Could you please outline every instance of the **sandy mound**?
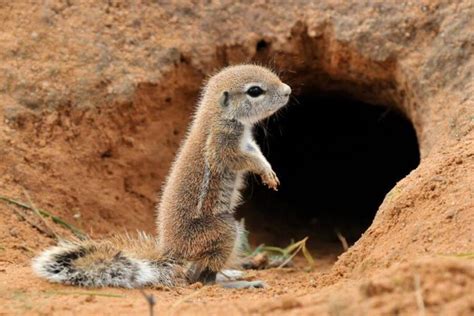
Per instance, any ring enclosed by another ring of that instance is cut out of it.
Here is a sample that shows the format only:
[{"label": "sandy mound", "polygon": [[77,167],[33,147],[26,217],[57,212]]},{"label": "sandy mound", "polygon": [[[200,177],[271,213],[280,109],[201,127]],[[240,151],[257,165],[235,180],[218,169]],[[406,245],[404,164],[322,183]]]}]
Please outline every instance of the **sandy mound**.
[{"label": "sandy mound", "polygon": [[[278,121],[268,123],[268,155],[289,184],[279,196],[262,193],[255,182],[239,215],[247,217],[252,241],[281,244],[308,235],[317,263],[314,272],[304,272],[302,259],[291,269],[251,272],[271,285],[268,290],[228,291],[214,287],[148,291],[158,297],[157,311],[196,314],[228,312],[234,314],[257,313],[354,315],[361,314],[439,314],[466,315],[474,313],[473,290],[474,212],[474,163],[473,8],[469,1],[450,3],[441,1],[370,4],[358,1],[286,4],[263,1],[252,4],[216,3],[191,5],[180,1],[164,4],[149,2],[48,1],[40,5],[18,1],[0,6],[0,158],[0,194],[49,211],[96,238],[137,229],[152,232],[155,199],[187,125],[203,80],[218,68],[233,63],[253,61],[273,66],[294,89],[297,99]],[[84,295],[85,290],[49,284],[33,276],[28,262],[41,249],[52,243],[51,230],[66,237],[71,231],[47,219],[46,224],[28,211],[0,201],[0,313],[107,314],[146,313],[147,307],[140,291],[105,289]],[[343,250],[335,232],[341,232],[353,246],[337,258]],[[359,159],[366,164],[350,165]],[[324,119],[306,121],[313,116]],[[293,141],[283,138],[295,134]],[[291,155],[284,152],[291,145]]]}]

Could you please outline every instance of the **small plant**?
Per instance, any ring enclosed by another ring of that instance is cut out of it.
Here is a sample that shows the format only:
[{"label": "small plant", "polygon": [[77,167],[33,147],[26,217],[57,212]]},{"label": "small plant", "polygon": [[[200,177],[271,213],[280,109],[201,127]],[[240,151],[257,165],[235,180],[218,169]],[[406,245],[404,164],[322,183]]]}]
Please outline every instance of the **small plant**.
[{"label": "small plant", "polygon": [[[32,211],[36,214],[41,218],[50,218],[53,222],[62,226],[72,232],[77,238],[82,239],[87,238],[87,235],[79,229],[63,220],[63,219],[43,209],[38,209],[33,205],[29,205],[26,203],[10,198],[6,196],[0,195],[0,201],[1,201]],[[32,204],[31,199],[29,199],[31,204]]]},{"label": "small plant", "polygon": [[266,258],[259,264],[249,265],[253,268],[268,268],[272,267],[281,268],[287,266],[296,255],[301,252],[305,258],[308,264],[308,270],[313,269],[315,262],[313,257],[307,248],[306,244],[308,237],[296,242],[291,242],[287,247],[283,248],[262,244],[253,249],[249,243],[247,230],[245,230],[244,219],[242,219],[240,223],[241,227],[244,232],[242,239],[243,249],[244,253],[246,254],[248,259],[252,260],[252,258]]}]

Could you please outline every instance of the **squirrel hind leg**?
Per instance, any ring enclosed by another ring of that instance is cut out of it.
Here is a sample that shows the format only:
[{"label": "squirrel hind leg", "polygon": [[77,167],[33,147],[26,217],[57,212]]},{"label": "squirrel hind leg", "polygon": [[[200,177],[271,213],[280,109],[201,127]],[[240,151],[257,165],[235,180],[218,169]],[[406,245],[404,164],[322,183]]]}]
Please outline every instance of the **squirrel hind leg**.
[{"label": "squirrel hind leg", "polygon": [[211,270],[207,268],[203,270],[198,279],[198,281],[202,282],[204,284],[214,284],[216,281],[217,272]]},{"label": "squirrel hind leg", "polygon": [[241,251],[245,232],[243,226],[232,218],[228,219],[228,225],[220,228],[217,240],[208,238],[208,243],[203,251],[194,255],[201,259],[193,263],[187,272],[187,276],[189,283],[201,282],[204,284],[212,284],[227,281],[234,281],[243,277],[243,272],[236,270],[225,270],[225,268],[236,267],[240,264]]},{"label": "squirrel hind leg", "polygon": [[189,282],[189,283],[193,283],[200,282],[204,284],[213,284],[216,282],[217,272],[213,271],[207,267],[199,263],[194,263],[188,271],[187,274],[187,278]]}]

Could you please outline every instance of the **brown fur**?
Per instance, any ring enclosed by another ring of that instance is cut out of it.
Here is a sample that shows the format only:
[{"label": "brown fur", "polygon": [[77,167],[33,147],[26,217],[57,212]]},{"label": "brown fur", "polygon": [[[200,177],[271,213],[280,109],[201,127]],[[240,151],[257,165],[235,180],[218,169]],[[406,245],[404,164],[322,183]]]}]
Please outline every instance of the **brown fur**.
[{"label": "brown fur", "polygon": [[[106,286],[139,287],[149,285],[162,285],[171,286],[198,280],[213,283],[218,272],[236,262],[239,255],[241,228],[232,215],[239,201],[239,192],[243,185],[243,178],[246,172],[252,172],[261,176],[264,183],[276,190],[279,180],[252,137],[252,126],[260,120],[271,115],[287,103],[291,88],[286,85],[271,71],[263,67],[252,65],[240,65],[226,68],[211,78],[205,87],[188,133],[180,149],[165,185],[157,213],[158,240],[140,233],[139,238],[119,237],[99,242],[90,241],[62,243],[45,251],[33,261],[33,267],[37,274],[52,281],[83,286]],[[252,96],[249,88],[259,86],[265,92],[259,96]],[[189,263],[190,269],[186,271]]]},{"label": "brown fur", "polygon": [[[198,263],[200,269],[208,269],[216,272],[232,264],[231,260],[238,256],[239,228],[233,217],[234,205],[219,202],[219,196],[232,194],[239,189],[235,187],[236,178],[249,171],[260,175],[265,183],[275,189],[279,182],[267,161],[242,149],[242,139],[245,128],[250,128],[253,123],[270,115],[287,102],[289,90],[274,73],[263,67],[252,65],[228,67],[210,79],[206,86],[187,136],[172,167],[170,175],[166,183],[158,210],[157,223],[160,247],[162,251],[176,258],[181,258]],[[266,101],[252,113],[253,119],[247,120],[246,109],[242,110],[243,105],[249,98],[245,93],[244,87],[250,83],[263,83],[267,90]],[[229,93],[230,107],[220,105],[224,91]],[[271,107],[278,103],[275,109]]]}]

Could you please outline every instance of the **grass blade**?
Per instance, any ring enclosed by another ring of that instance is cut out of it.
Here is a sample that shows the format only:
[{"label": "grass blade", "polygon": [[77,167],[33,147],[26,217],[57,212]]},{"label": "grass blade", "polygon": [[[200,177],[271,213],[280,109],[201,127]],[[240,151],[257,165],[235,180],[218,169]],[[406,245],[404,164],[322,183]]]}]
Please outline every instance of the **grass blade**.
[{"label": "grass blade", "polygon": [[263,246],[261,250],[264,251],[271,252],[275,252],[279,253],[284,256],[286,256],[288,255],[288,251],[287,253],[286,249],[281,248],[272,246]]},{"label": "grass blade", "polygon": [[[62,219],[60,217],[56,216],[45,210],[41,209],[38,208],[37,210],[40,215],[47,218],[51,218],[52,221],[64,227],[69,230],[80,239],[83,239],[87,237],[87,235],[81,231],[81,230],[70,224],[66,222]],[[29,210],[34,211],[33,207],[25,203],[8,197],[3,195],[0,195],[0,200]]]},{"label": "grass blade", "polygon": [[126,296],[124,295],[114,294],[110,293],[90,292],[70,291],[72,292],[60,291],[48,291],[47,293],[53,294],[64,295],[85,295],[106,297],[119,298],[123,298]]}]

